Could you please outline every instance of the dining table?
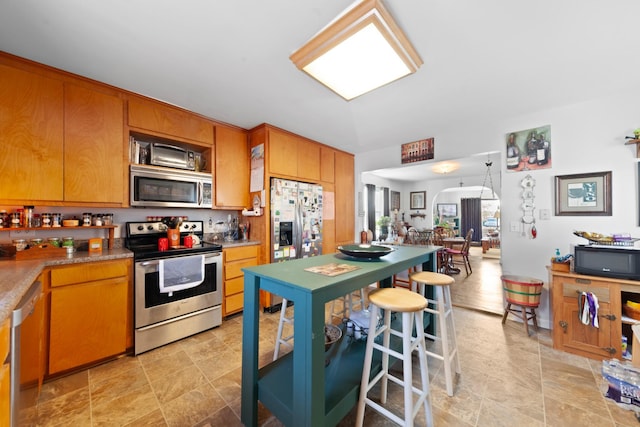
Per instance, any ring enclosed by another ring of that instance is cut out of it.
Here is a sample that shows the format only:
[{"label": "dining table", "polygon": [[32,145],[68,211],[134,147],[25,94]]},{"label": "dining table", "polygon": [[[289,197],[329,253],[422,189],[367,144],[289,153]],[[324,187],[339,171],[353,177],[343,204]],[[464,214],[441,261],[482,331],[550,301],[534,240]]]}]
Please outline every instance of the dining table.
[{"label": "dining table", "polygon": [[[259,401],[286,426],[334,426],[357,405],[366,341],[344,336],[327,353],[325,347],[325,304],[340,297],[378,282],[381,287],[390,287],[393,275],[419,265],[424,271],[435,271],[438,246],[395,246],[388,254],[375,258],[350,256],[341,252],[244,268],[244,310],[243,319],[241,419],[244,426],[257,426]],[[294,314],[293,325],[294,331],[293,350],[274,361],[259,366],[260,342],[275,340],[275,336],[260,336],[260,291],[268,291],[293,302]]]},{"label": "dining table", "polygon": [[[461,237],[448,237],[442,239],[443,246],[447,249],[458,249],[462,247],[465,242],[465,238]],[[445,268],[444,274],[459,274],[461,270],[454,265],[451,256],[446,255],[446,258],[444,262]]]}]

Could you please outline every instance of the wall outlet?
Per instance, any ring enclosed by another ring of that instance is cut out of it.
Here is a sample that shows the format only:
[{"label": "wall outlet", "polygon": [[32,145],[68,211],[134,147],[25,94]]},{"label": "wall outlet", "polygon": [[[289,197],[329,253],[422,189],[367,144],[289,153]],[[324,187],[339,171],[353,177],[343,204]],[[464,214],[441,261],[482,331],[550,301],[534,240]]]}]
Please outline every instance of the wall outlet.
[{"label": "wall outlet", "polygon": [[10,238],[13,239],[31,239],[36,237],[36,231],[34,230],[16,230],[10,232]]}]

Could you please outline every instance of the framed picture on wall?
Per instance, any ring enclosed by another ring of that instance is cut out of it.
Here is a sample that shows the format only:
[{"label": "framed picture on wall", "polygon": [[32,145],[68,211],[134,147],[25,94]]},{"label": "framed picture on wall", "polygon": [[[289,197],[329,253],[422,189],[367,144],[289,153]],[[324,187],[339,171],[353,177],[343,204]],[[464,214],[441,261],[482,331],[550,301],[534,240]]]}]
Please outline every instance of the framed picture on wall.
[{"label": "framed picture on wall", "polygon": [[611,181],[612,172],[609,171],[605,172],[568,175],[556,176],[555,181],[556,201],[555,214],[559,216],[572,216],[589,215],[612,216],[612,210]]},{"label": "framed picture on wall", "polygon": [[400,192],[392,191],[390,191],[390,210],[392,211],[396,210],[400,210]]},{"label": "framed picture on wall", "polygon": [[425,209],[425,204],[426,194],[425,190],[420,192],[410,192],[410,209],[414,209],[417,210],[421,209]]}]

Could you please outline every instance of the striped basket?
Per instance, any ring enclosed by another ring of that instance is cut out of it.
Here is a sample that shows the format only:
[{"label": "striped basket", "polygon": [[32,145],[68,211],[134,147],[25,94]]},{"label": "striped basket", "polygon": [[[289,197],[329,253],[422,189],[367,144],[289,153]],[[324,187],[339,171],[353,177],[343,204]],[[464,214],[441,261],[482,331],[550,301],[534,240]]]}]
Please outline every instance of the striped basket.
[{"label": "striped basket", "polygon": [[536,307],[540,304],[540,297],[543,286],[543,282],[537,279],[520,276],[502,276],[501,278],[507,302],[523,306]]}]

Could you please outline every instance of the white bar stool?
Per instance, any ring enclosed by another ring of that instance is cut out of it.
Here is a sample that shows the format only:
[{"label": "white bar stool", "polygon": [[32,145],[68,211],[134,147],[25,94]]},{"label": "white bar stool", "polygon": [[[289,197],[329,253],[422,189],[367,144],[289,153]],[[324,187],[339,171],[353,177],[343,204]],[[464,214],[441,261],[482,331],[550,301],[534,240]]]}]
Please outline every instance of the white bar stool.
[{"label": "white bar stool", "polygon": [[[404,426],[413,427],[415,417],[423,405],[427,426],[433,426],[433,420],[426,353],[424,339],[421,335],[423,312],[428,303],[426,298],[414,292],[399,288],[382,288],[372,291],[369,296],[371,314],[366,346],[364,364],[357,413],[356,426],[363,426],[365,408],[367,405],[396,423]],[[389,380],[404,387],[404,419],[384,407],[387,399],[387,386]],[[418,350],[422,388],[414,387],[412,383],[412,352]],[[403,361],[403,379],[396,377],[389,373],[389,355]],[[382,370],[369,381],[374,349],[382,352]],[[392,311],[402,313],[402,332],[391,328]],[[380,404],[367,397],[369,391],[381,380]],[[391,335],[402,338],[402,353],[397,352],[390,347]],[[376,330],[378,324],[378,314],[379,310],[384,310],[384,324]],[[383,334],[382,344],[377,344],[375,338]],[[414,394],[419,395],[414,404]],[[416,333],[414,338],[413,332],[414,327]]]},{"label": "white bar stool", "polygon": [[[364,289],[360,289],[360,290],[346,295],[331,301],[330,314],[330,322],[334,317],[341,321],[346,318],[352,313],[357,310],[354,309],[355,306],[359,306],[360,311],[365,309],[365,300]],[[336,304],[338,301],[342,301],[342,306],[338,307],[338,311],[336,311]],[[357,292],[357,301],[354,301],[354,296],[355,298]]]},{"label": "white bar stool", "polygon": [[289,348],[293,349],[293,345],[290,341],[294,338],[293,332],[289,335],[283,336],[284,325],[287,324],[293,325],[293,319],[294,321],[293,313],[291,317],[286,317],[286,310],[288,306],[288,300],[285,298],[283,298],[280,313],[279,323],[277,331],[276,341],[275,346],[273,359],[274,361],[278,359],[280,351],[280,346],[283,345]]},{"label": "white bar stool", "polygon": [[[441,341],[442,349],[442,355],[431,351],[426,351],[427,355],[443,361],[447,394],[453,397],[453,383],[454,373],[461,374],[457,345],[455,327],[451,300],[450,287],[455,281],[452,277],[444,274],[427,271],[421,271],[411,275],[411,280],[419,283],[419,291],[420,295],[425,295],[425,286],[433,286],[435,291],[435,300],[427,299],[430,304],[435,304],[435,310],[427,306],[423,311],[437,315],[437,321],[439,332],[439,336],[434,335],[424,332],[424,336],[427,338]],[[451,329],[451,334],[449,334],[449,325]]]}]

